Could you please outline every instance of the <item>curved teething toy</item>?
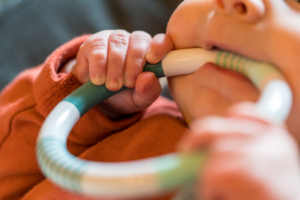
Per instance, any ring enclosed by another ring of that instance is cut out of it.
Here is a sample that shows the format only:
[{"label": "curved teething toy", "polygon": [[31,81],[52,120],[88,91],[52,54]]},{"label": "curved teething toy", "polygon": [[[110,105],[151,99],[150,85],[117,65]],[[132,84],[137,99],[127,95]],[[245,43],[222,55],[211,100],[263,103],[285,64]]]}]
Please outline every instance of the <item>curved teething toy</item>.
[{"label": "curved teething toy", "polygon": [[[68,190],[84,195],[99,197],[134,198],[162,193],[178,186],[188,179],[195,176],[205,158],[205,153],[197,152],[186,155],[180,155],[176,153],[166,155],[158,157],[129,162],[117,163],[104,163],[92,162],[79,159],[67,152],[66,143],[68,135],[72,128],[82,115],[102,101],[117,93],[108,90],[104,85],[100,86],[96,86],[89,82],[79,88],[67,97],[55,107],[46,119],[40,131],[37,141],[37,147],[36,151],[39,164],[42,171],[48,178],[56,184]],[[195,49],[178,50],[169,52],[161,62],[155,65],[149,64],[145,66],[144,71],[150,71],[156,74],[157,77],[172,76],[191,73],[195,71],[205,63],[210,62],[218,64],[218,65],[241,73],[247,76],[257,87],[263,93],[257,104],[259,112],[277,123],[283,123],[289,113],[292,101],[292,94],[281,73],[272,65],[251,60],[231,53],[220,51],[210,51],[197,48]]]}]

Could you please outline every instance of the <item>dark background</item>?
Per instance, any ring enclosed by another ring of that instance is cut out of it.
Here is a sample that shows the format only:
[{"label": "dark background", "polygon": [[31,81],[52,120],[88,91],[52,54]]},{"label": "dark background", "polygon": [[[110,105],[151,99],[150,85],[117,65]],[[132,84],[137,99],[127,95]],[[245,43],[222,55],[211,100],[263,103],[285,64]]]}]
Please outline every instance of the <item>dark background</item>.
[{"label": "dark background", "polygon": [[182,0],[0,0],[0,90],[12,80],[19,72],[31,67],[41,64],[51,52],[64,43],[79,35],[96,32],[107,29],[124,29],[130,32],[137,30],[143,30],[153,35],[160,33],[165,32],[167,22],[172,13]]}]

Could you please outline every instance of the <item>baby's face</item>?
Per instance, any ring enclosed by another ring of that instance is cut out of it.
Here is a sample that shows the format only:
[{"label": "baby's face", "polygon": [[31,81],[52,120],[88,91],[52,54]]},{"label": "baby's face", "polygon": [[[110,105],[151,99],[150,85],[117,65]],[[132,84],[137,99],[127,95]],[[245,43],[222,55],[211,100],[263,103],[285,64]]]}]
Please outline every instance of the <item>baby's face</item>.
[{"label": "baby's face", "polygon": [[[237,53],[253,59],[272,63],[280,68],[286,76],[293,91],[294,97],[294,102],[292,111],[288,120],[288,127],[294,135],[300,128],[300,124],[297,122],[300,114],[300,12],[300,4],[292,0],[184,0],[173,14],[169,22],[166,34],[170,35],[177,49],[196,47],[201,47],[207,49],[218,48],[223,49]],[[175,100],[183,112],[186,119],[192,120],[200,116],[195,113],[202,109],[200,104],[197,111],[197,104],[192,102],[201,99],[200,95],[193,97],[193,93],[197,95],[196,88],[192,85],[197,85],[201,78],[201,73],[197,72],[189,75],[171,78],[169,82],[170,88]],[[256,100],[255,94],[248,96],[244,93],[245,97],[239,100]],[[177,89],[180,84],[191,85],[183,90]],[[222,72],[222,77],[233,77],[229,72]],[[191,111],[187,111],[187,104],[191,104],[195,107]],[[187,93],[190,87],[192,91],[190,97],[186,97],[183,93]],[[186,98],[182,98],[183,94]],[[230,87],[228,91],[230,94]]]}]

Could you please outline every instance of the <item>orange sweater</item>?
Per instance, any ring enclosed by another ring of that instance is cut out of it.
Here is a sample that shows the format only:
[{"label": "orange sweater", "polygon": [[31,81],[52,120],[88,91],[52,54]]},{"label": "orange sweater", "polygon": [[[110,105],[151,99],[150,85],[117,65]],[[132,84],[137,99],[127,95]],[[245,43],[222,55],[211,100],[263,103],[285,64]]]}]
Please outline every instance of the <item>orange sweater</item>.
[{"label": "orange sweater", "polygon": [[[57,199],[70,200],[87,199],[70,193],[57,187],[47,180],[39,170],[35,155],[35,143],[38,132],[45,118],[55,106],[70,93],[80,86],[78,80],[71,74],[57,73],[60,66],[70,59],[76,57],[78,49],[87,36],[82,36],[71,41],[59,48],[49,56],[43,65],[24,71],[9,85],[1,92],[0,99],[0,200],[14,200],[18,199],[29,200],[44,200]],[[81,158],[96,161],[125,161],[160,155],[174,151],[177,143],[186,127],[176,106],[173,102],[161,97],[145,111],[117,121],[112,121],[102,114],[97,107],[93,108],[80,119],[71,132],[67,144],[68,148],[71,153]],[[167,196],[160,199],[169,199]]]}]

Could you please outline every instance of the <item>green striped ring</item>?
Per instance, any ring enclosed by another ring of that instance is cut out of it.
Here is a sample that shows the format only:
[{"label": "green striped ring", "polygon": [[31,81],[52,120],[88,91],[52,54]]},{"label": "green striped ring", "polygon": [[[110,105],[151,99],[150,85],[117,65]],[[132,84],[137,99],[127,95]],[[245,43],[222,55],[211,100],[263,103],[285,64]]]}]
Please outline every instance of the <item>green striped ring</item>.
[{"label": "green striped ring", "polygon": [[236,58],[237,57],[239,57],[235,54],[232,54],[232,55],[230,63],[230,69],[231,69],[235,71],[236,71],[234,64],[234,62]]},{"label": "green striped ring", "polygon": [[225,56],[224,54],[223,63],[223,65],[222,66],[226,68],[228,68],[227,62],[228,58],[231,54],[228,52],[224,52]]},{"label": "green striped ring", "polygon": [[[221,50],[219,51],[218,51],[216,56],[215,63],[220,66],[227,69],[231,69],[240,73],[248,77],[258,88],[262,89],[262,84],[267,76],[267,75],[274,74],[274,73],[280,76],[281,72],[278,69],[271,65],[266,63],[251,60],[239,55],[227,52]],[[228,60],[229,56],[231,58],[229,63],[228,65]],[[236,60],[237,58],[237,62],[233,62]]]}]

